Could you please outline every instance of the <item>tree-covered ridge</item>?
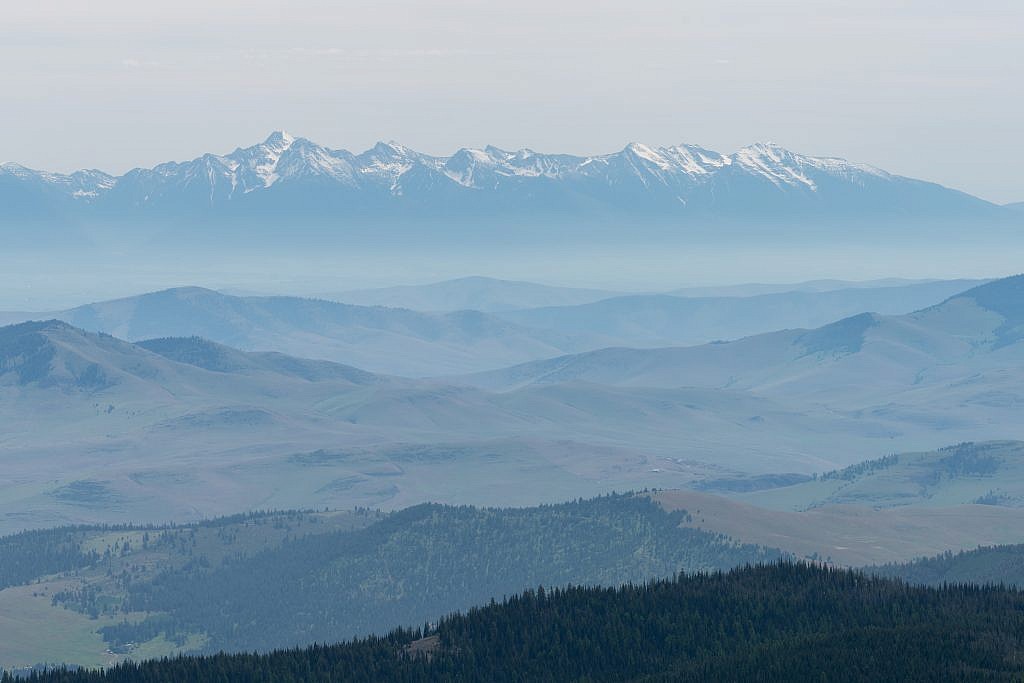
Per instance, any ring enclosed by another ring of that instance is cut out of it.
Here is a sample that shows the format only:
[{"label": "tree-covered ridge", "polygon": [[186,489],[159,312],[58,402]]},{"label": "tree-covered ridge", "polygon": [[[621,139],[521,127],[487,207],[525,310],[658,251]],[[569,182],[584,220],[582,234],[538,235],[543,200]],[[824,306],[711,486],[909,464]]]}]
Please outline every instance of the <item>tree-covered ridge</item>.
[{"label": "tree-covered ridge", "polygon": [[882,576],[902,579],[911,583],[934,586],[950,583],[970,583],[1024,587],[1024,545],[1002,545],[979,548],[957,553],[949,552],[933,557],[920,559],[907,563],[897,563],[867,568],[870,572]]},{"label": "tree-covered ridge", "polygon": [[187,657],[121,665],[107,672],[50,672],[29,676],[30,683],[117,683],[130,681],[192,683],[212,681],[282,682],[345,681],[878,681],[1019,680],[1024,673],[1024,594],[1003,588],[970,586],[918,587],[844,570],[784,562],[723,572],[705,573],[614,588],[572,586],[548,590],[541,588],[440,620],[437,624],[333,646],[321,646],[270,653]]},{"label": "tree-covered ridge", "polygon": [[680,526],[686,512],[668,512],[645,496],[614,496],[524,509],[493,509],[425,504],[397,512],[362,530],[306,536],[249,557],[230,559],[212,570],[199,561],[155,577],[152,581],[128,583],[124,611],[156,614],[143,622],[106,628],[105,635],[111,643],[136,642],[159,631],[176,640],[186,633],[204,633],[209,651],[263,650],[319,642],[333,642],[374,632],[385,632],[403,623],[418,623],[538,585],[586,584],[612,585],[694,571],[720,569],[778,558],[780,551],[735,543],[724,537]]}]

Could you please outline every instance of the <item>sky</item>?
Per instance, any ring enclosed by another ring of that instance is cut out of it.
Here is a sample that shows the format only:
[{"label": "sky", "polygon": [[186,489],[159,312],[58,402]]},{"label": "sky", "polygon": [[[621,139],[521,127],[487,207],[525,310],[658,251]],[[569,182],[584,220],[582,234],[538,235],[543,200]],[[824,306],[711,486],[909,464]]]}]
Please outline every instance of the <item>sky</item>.
[{"label": "sky", "polygon": [[840,156],[964,190],[995,202],[1024,201],[1024,3],[1020,0],[887,0],[776,2],[761,0],[519,0],[512,2],[457,0],[41,0],[6,4],[0,15],[0,159],[58,172],[93,167],[112,172],[251,145],[281,128],[331,147],[361,151],[379,140],[395,140],[426,153],[441,154],[483,145],[583,154],[612,152],[635,140],[657,145],[693,143],[728,153],[754,141],[772,141],[805,154]]}]

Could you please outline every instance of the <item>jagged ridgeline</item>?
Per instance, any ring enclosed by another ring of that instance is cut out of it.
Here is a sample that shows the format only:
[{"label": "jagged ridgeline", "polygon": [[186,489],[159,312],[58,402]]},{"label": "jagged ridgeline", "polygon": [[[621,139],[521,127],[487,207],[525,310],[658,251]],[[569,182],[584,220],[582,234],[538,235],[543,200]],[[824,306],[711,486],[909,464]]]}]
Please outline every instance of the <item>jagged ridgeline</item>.
[{"label": "jagged ridgeline", "polygon": [[[683,526],[686,511],[668,512],[645,495],[612,495],[594,499],[522,509],[493,509],[425,504],[386,515],[368,511],[348,513],[287,513],[249,516],[221,522],[171,528],[71,530],[36,533],[51,546],[73,553],[70,560],[57,553],[52,561],[14,572],[0,555],[0,581],[11,583],[63,572],[70,578],[52,595],[56,613],[80,612],[100,620],[95,625],[111,648],[120,653],[150,652],[146,642],[175,643],[178,651],[209,652],[262,650],[337,641],[430,620],[539,585],[616,585],[686,572],[721,569],[780,558],[780,551],[736,543],[726,537]],[[16,554],[23,544],[7,546]]]},{"label": "jagged ridgeline", "polygon": [[959,192],[843,159],[806,156],[769,143],[754,144],[727,155],[694,145],[654,147],[634,142],[618,152],[586,156],[538,153],[531,150],[462,149],[447,158],[427,155],[395,143],[381,143],[359,154],[333,149],[278,130],[261,143],[224,155],[207,154],[184,163],[166,163],[150,169],[138,168],[117,177],[98,171],[81,171],[68,175],[38,171],[15,164],[0,164],[0,200],[10,207],[0,214],[0,222],[165,224],[178,221],[178,233],[196,223],[247,220],[257,226],[276,223],[297,228],[306,223],[381,225],[386,219],[425,222],[446,221],[454,226],[476,218],[476,223],[564,215],[564,224],[641,215],[646,223],[689,216],[832,216],[870,218],[899,215],[903,220],[954,215],[979,219],[1014,215],[1014,211]]},{"label": "jagged ridgeline", "polygon": [[425,626],[340,645],[277,652],[266,655],[246,654],[128,663],[108,671],[50,672],[30,676],[28,681],[61,683],[101,681],[195,682],[218,681],[590,681],[820,681],[824,680],[903,681],[1014,681],[1024,674],[1024,595],[1004,589],[963,586],[919,588],[850,571],[784,563],[613,588],[573,587],[531,591]]}]

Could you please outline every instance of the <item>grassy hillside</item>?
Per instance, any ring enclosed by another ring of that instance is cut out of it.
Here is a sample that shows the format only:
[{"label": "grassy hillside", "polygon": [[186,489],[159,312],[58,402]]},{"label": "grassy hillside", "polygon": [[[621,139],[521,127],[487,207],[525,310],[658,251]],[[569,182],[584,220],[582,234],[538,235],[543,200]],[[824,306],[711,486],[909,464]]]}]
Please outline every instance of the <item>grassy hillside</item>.
[{"label": "grassy hillside", "polygon": [[51,672],[28,679],[57,683],[114,681],[195,682],[232,680],[263,681],[523,681],[603,680],[608,681],[819,681],[823,680],[1012,681],[1024,674],[1024,595],[1003,589],[966,587],[918,588],[849,571],[780,564],[617,588],[577,587],[530,591],[501,602],[442,619],[435,625],[341,645],[254,655],[190,658],[122,665],[108,672]]}]

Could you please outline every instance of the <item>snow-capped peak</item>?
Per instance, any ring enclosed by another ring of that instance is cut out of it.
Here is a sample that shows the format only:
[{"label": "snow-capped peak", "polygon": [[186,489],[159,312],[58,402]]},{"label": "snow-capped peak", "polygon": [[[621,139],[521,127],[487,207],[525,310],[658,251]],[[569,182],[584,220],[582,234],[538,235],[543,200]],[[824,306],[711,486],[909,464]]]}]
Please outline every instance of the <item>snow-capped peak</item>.
[{"label": "snow-capped peak", "polygon": [[267,138],[263,144],[268,147],[282,150],[289,148],[294,142],[296,138],[288,132],[283,130],[275,131]]},{"label": "snow-capped peak", "polygon": [[251,147],[238,149],[227,157],[233,164],[231,168],[231,188],[240,187],[244,194],[257,189],[271,187],[279,178],[277,167],[282,155],[294,146],[297,138],[282,130],[273,132],[263,143]]}]

